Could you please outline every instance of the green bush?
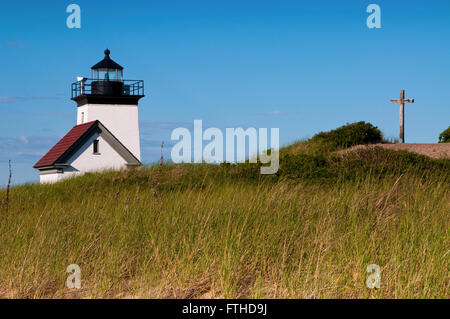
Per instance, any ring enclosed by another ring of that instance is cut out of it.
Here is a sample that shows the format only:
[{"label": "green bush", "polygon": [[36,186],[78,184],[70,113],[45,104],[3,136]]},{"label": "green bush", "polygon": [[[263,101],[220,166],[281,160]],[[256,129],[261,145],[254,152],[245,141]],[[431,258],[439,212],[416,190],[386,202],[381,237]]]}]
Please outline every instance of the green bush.
[{"label": "green bush", "polygon": [[439,143],[450,143],[450,125],[446,130],[441,133],[439,137]]},{"label": "green bush", "polygon": [[280,167],[278,173],[281,176],[291,178],[298,178],[311,180],[314,179],[320,179],[332,177],[329,169],[327,161],[325,157],[321,155],[315,155],[301,154],[295,155],[287,154],[282,156],[280,160]]},{"label": "green bush", "polygon": [[344,155],[334,154],[330,156],[301,154],[294,155],[290,154],[283,155],[280,159],[280,167],[277,175],[282,178],[294,179],[295,180],[300,179],[304,181],[319,181],[325,183],[330,182],[332,183],[341,178],[346,179],[364,179],[368,176],[379,178],[386,176],[399,175],[406,173],[419,176],[431,176],[435,174],[446,176],[450,176],[450,161],[445,159],[439,160],[429,158],[423,155],[413,153],[405,151],[399,151],[389,150],[379,147],[374,147],[355,150]]},{"label": "green bush", "polygon": [[335,176],[353,179],[359,178],[364,179],[368,175],[379,178],[392,175],[397,176],[407,173],[425,178],[435,175],[442,175],[447,181],[450,174],[450,161],[446,159],[433,159],[423,155],[405,151],[398,151],[385,149],[381,147],[376,147],[372,148],[365,148],[352,151],[342,156],[334,155],[329,159],[329,166],[333,167]]},{"label": "green bush", "polygon": [[382,142],[383,138],[381,131],[376,127],[369,123],[360,122],[349,124],[327,132],[322,132],[316,135],[311,140],[314,142],[324,143],[329,149],[347,148],[355,145],[368,144],[372,144]]}]

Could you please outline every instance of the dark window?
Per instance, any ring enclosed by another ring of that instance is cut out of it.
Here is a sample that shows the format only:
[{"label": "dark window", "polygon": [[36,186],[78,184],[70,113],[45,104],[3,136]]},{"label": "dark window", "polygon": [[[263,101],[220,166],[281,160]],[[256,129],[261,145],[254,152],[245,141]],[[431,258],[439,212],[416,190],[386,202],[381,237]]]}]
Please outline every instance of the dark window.
[{"label": "dark window", "polygon": [[93,145],[93,153],[95,154],[99,154],[99,140],[94,140]]}]

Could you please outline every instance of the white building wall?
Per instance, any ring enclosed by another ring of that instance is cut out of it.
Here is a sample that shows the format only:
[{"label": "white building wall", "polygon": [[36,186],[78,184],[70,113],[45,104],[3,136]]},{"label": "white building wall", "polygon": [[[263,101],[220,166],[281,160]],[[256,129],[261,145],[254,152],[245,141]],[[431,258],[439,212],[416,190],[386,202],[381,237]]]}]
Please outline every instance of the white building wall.
[{"label": "white building wall", "polygon": [[77,125],[83,124],[88,122],[90,122],[86,120],[87,118],[88,105],[84,105],[77,108]]},{"label": "white building wall", "polygon": [[93,121],[98,120],[138,159],[140,160],[140,142],[139,133],[138,110],[138,105],[99,104],[87,104],[82,106],[78,107],[77,114],[77,125]]},{"label": "white building wall", "polygon": [[46,174],[40,175],[40,183],[43,184],[55,183],[61,180],[63,174],[61,173],[52,173],[50,174]]},{"label": "white building wall", "polygon": [[[64,168],[62,173],[56,173],[40,175],[40,183],[54,183],[64,179],[78,175],[81,175],[87,172],[96,172],[104,170],[113,169],[117,170],[126,167],[127,162],[97,133],[96,133],[67,161],[68,167]],[[93,154],[93,143],[97,138],[99,142],[98,146],[99,150],[99,154]]]}]

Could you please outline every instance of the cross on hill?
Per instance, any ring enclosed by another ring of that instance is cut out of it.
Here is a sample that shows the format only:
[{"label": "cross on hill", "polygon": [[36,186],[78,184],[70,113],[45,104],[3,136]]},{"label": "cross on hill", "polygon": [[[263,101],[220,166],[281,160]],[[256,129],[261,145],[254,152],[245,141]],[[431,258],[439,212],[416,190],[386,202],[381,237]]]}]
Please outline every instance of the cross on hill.
[{"label": "cross on hill", "polygon": [[391,99],[391,102],[394,103],[399,103],[400,105],[400,139],[402,143],[405,143],[404,130],[404,104],[407,103],[414,103],[414,99],[405,99],[405,90],[401,90],[400,93],[400,99]]}]

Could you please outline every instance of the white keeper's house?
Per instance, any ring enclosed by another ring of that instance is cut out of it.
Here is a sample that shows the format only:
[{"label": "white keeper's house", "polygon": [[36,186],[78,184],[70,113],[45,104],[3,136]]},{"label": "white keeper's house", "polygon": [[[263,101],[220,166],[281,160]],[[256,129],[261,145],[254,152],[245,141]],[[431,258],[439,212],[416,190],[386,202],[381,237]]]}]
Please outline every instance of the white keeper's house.
[{"label": "white keeper's house", "polygon": [[51,149],[33,167],[39,171],[41,183],[53,183],[69,177],[87,172],[99,171],[107,169],[119,169],[130,166],[140,166],[140,144],[138,114],[138,102],[144,95],[144,84],[142,80],[124,80],[122,67],[110,58],[110,51],[106,49],[104,59],[92,67],[92,73],[91,78],[78,77],[78,81],[72,84],[72,100],[77,103],[77,124]]}]

